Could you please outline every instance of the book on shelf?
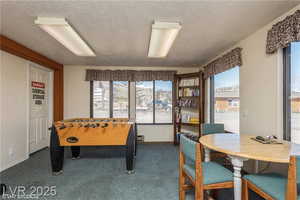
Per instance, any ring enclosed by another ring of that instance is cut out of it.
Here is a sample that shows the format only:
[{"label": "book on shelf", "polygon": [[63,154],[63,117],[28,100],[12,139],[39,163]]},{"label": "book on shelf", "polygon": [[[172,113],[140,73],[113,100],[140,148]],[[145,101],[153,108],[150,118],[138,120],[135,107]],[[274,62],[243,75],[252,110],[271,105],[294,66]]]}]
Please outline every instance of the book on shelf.
[{"label": "book on shelf", "polygon": [[182,79],[179,84],[179,87],[192,86],[198,86],[199,84],[199,78],[191,78],[187,79]]},{"label": "book on shelf", "polygon": [[198,108],[198,100],[196,99],[180,99],[177,101],[177,105],[180,107],[194,108]]},{"label": "book on shelf", "polygon": [[200,92],[199,94],[199,88],[192,88],[194,89],[190,88],[181,88],[183,89],[179,89],[179,97],[188,97],[195,96],[199,96]]}]

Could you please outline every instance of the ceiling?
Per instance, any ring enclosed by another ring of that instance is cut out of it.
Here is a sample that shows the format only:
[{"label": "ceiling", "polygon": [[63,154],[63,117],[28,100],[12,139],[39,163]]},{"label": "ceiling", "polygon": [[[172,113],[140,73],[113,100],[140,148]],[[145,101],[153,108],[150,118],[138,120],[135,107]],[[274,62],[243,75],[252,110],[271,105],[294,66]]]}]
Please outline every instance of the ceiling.
[{"label": "ceiling", "polygon": [[[98,1],[94,0],[84,1],[59,0],[54,1],[46,0],[35,1],[31,0],[21,1],[0,1],[2,25],[0,29],[0,33],[56,61],[66,65],[128,66],[183,66],[188,67],[201,65],[231,46],[282,14],[300,3],[299,1],[280,0],[274,1],[264,1],[254,0],[250,1],[238,0],[225,1],[220,0],[192,1],[175,0],[129,1],[122,0],[116,1]],[[78,57],[73,54],[49,35],[41,30],[38,26],[34,25],[34,20],[37,16],[46,17],[65,17],[69,22],[96,53],[97,57]],[[183,27],[169,53],[166,58],[148,58],[147,56],[152,24],[155,20],[173,22],[180,22]]]}]

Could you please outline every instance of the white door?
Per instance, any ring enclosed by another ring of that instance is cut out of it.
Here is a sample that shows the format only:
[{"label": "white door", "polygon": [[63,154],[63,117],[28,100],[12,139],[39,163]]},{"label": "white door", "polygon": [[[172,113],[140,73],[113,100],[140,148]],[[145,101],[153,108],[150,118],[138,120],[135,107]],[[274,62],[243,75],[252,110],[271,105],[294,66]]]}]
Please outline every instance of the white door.
[{"label": "white door", "polygon": [[30,109],[29,144],[29,153],[35,152],[43,148],[48,146],[49,142],[49,129],[48,131],[49,125],[49,92],[50,76],[51,72],[35,66],[30,66],[30,102],[31,100]]}]

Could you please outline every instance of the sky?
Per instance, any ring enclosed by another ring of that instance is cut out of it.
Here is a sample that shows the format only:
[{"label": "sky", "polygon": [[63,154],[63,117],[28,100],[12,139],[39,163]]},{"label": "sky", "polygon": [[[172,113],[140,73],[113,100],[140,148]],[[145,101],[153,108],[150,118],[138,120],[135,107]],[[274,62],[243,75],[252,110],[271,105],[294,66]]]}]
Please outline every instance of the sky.
[{"label": "sky", "polygon": [[215,76],[214,82],[215,84],[215,88],[230,87],[239,85],[239,67],[234,67],[236,68],[233,68],[224,72],[220,73],[216,75]]},{"label": "sky", "polygon": [[[171,91],[172,89],[172,82],[170,81],[155,81],[155,89],[156,91],[160,90],[167,91]],[[142,87],[147,88],[152,88],[153,86],[153,82],[151,81],[145,81],[141,82],[137,82],[137,85],[141,84]]]},{"label": "sky", "polygon": [[295,90],[300,91],[300,42],[293,42],[291,48],[291,64],[292,68],[291,72],[292,90]]}]

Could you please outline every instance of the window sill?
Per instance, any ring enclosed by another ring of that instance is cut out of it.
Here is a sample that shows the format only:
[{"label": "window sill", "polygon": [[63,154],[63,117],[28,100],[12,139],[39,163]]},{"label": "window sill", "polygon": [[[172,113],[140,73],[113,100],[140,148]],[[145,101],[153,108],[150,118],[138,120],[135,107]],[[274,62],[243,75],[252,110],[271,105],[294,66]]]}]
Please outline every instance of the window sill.
[{"label": "window sill", "polygon": [[135,123],[138,125],[173,125],[173,123]]}]

